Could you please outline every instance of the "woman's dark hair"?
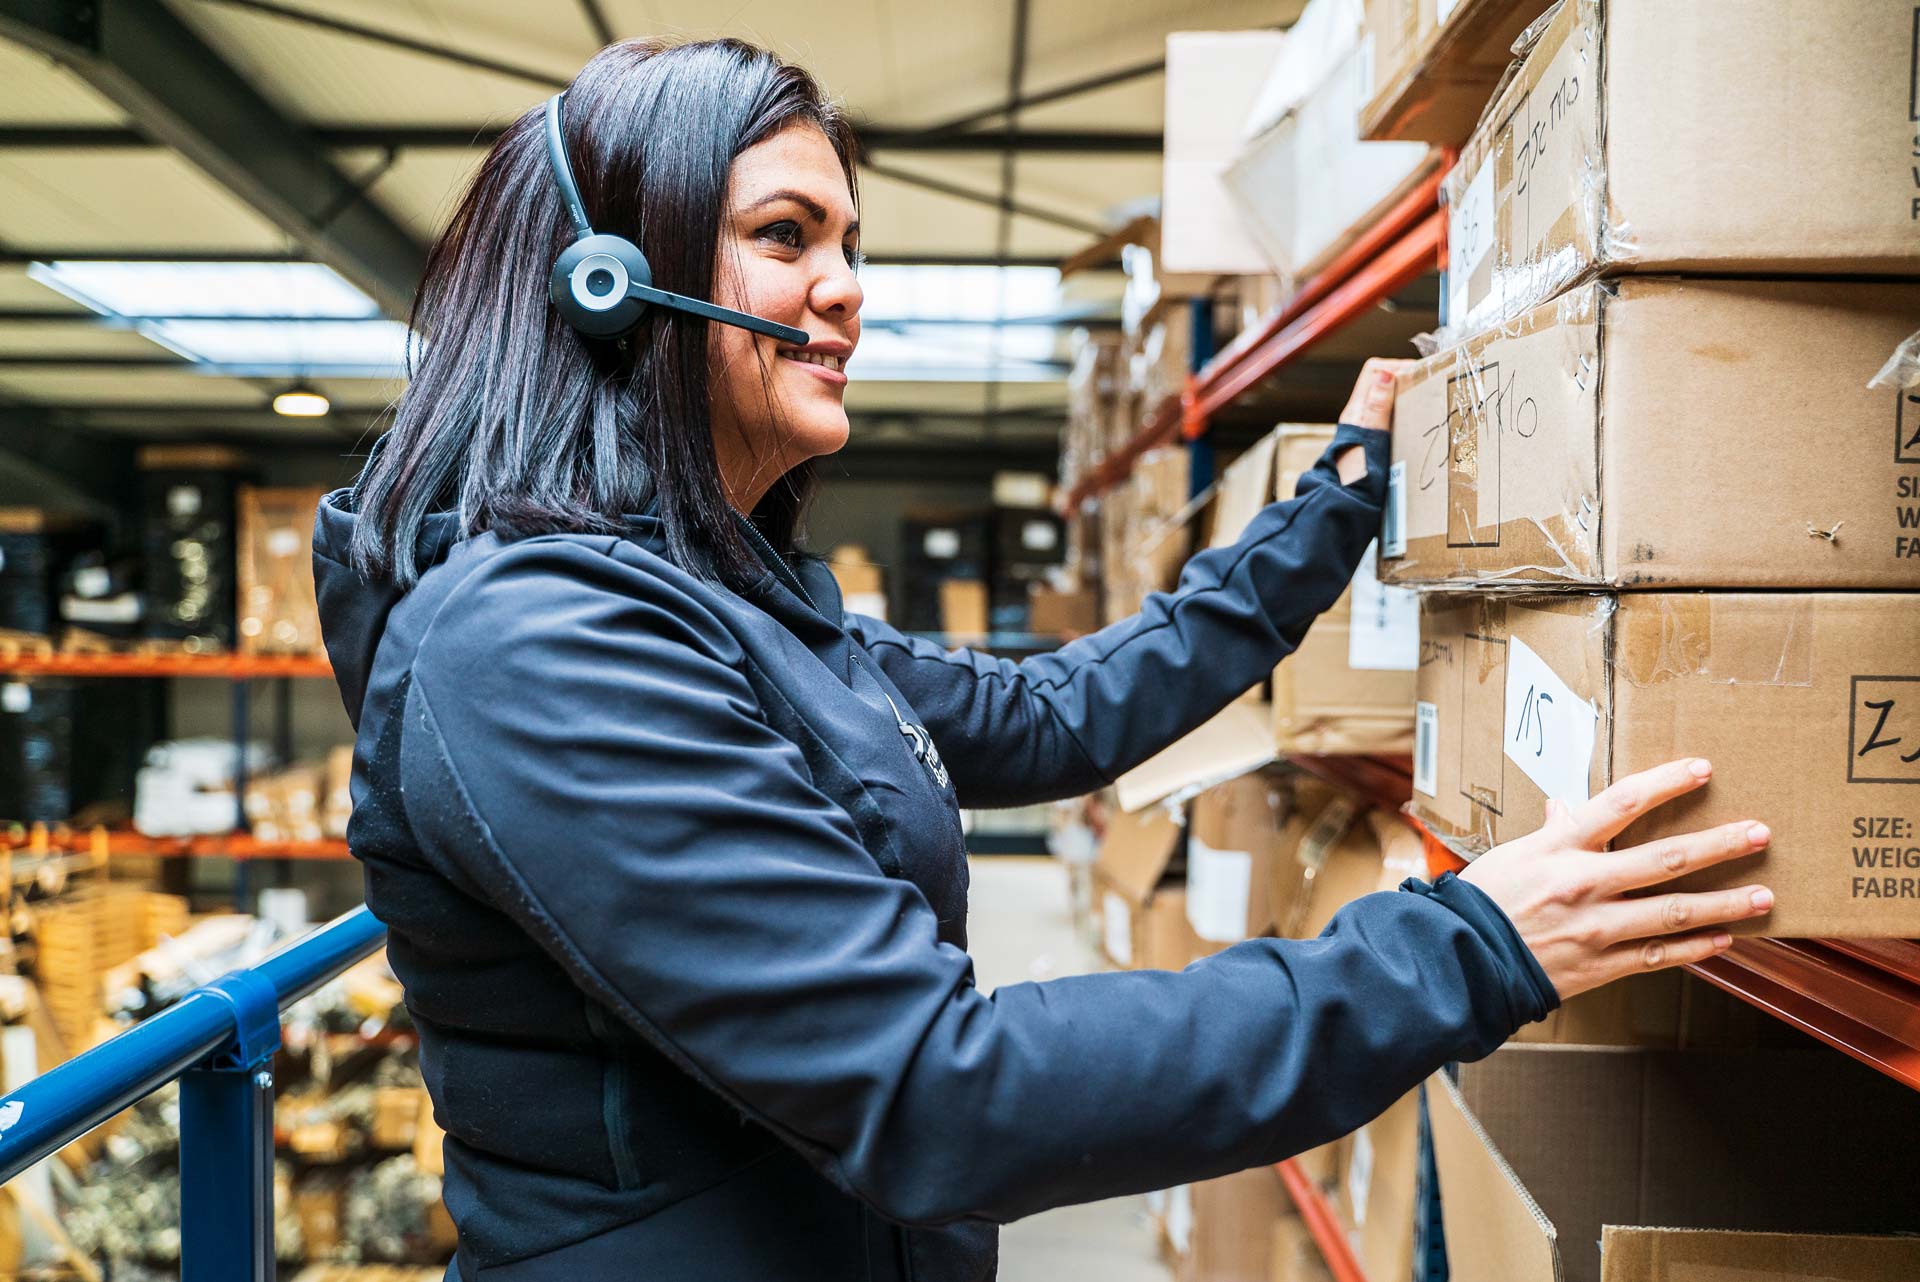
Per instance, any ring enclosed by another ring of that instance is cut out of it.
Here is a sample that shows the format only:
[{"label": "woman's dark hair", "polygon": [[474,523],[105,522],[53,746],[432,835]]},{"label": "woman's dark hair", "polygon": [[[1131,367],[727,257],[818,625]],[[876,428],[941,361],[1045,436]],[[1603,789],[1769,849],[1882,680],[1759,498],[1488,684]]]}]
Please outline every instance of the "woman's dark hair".
[{"label": "woman's dark hair", "polygon": [[[663,523],[671,559],[697,573],[736,582],[759,571],[724,493],[712,439],[706,321],[655,308],[622,343],[583,339],[548,302],[548,272],[573,234],[549,170],[541,104],[516,120],[492,148],[431,251],[413,307],[412,329],[426,337],[392,427],[359,478],[352,562],[362,574],[410,585],[420,573],[416,550],[424,518],[433,510],[455,509],[464,535],[490,531],[509,538],[556,532],[609,532],[649,504]],[[624,235],[641,246],[659,288],[711,299],[730,167],[737,154],[793,124],[820,128],[838,154],[853,190],[856,143],[850,126],[808,73],[751,44],[729,39],[680,44],[632,40],[608,46],[581,70],[566,94],[564,121],[568,155],[595,231]],[[773,485],[752,520],[777,548],[789,549],[811,490],[811,469],[802,464]]]}]

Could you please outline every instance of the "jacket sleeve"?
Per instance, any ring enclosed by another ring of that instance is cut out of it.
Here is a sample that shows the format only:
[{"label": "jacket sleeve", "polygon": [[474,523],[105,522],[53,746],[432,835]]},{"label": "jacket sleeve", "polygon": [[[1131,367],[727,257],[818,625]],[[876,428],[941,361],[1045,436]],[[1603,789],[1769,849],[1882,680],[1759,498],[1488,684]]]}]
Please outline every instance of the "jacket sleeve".
[{"label": "jacket sleeve", "polygon": [[858,842],[849,816],[813,786],[803,755],[761,718],[738,649],[698,601],[644,570],[575,543],[535,540],[498,557],[449,596],[418,649],[403,715],[401,774],[408,820],[428,857],[493,899],[600,1001],[694,1077],[795,1148],[836,1184],[896,1221],[1008,1220],[1048,1207],[1218,1175],[1296,1153],[1360,1125],[1446,1060],[1481,1057],[1552,1004],[1551,990],[1502,915],[1464,882],[1362,899],[1312,942],[1250,941],[1179,973],[1119,972],[978,991],[967,955],[937,939],[935,913],[911,883],[886,876]]},{"label": "jacket sleeve", "polygon": [[[912,704],[942,754],[963,805],[981,808],[1027,804],[1096,791],[1213,716],[1260,681],[1300,644],[1313,620],[1338,600],[1379,528],[1387,486],[1390,434],[1342,424],[1324,456],[1301,478],[1294,499],[1267,505],[1235,544],[1201,553],[1188,563],[1174,592],[1151,594],[1138,613],[1057,650],[1016,663],[964,650],[947,651],[865,616],[848,616],[849,629]],[[1363,444],[1369,472],[1352,486],[1341,486],[1333,461],[1339,451]]]}]

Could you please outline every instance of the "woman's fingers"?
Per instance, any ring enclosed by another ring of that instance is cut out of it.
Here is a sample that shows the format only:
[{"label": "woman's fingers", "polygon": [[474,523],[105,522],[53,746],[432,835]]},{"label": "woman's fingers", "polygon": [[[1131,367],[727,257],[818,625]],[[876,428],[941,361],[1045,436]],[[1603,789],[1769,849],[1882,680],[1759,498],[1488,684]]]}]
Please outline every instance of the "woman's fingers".
[{"label": "woman's fingers", "polygon": [[1663,895],[1621,901],[1606,907],[1606,923],[1602,929],[1604,937],[1614,941],[1641,940],[1726,924],[1764,915],[1773,907],[1773,892],[1762,886],[1748,886],[1733,890]]},{"label": "woman's fingers", "polygon": [[1767,847],[1771,835],[1766,826],[1749,820],[1662,839],[1610,855],[1607,866],[1607,885],[1614,891],[1636,890],[1660,884],[1709,866],[1754,854]]},{"label": "woman's fingers", "polygon": [[1654,807],[1699,788],[1711,778],[1711,764],[1702,759],[1682,759],[1625,777],[1571,811],[1567,834],[1572,844],[1596,850]]},{"label": "woman's fingers", "polygon": [[1663,937],[1619,945],[1607,951],[1602,958],[1598,983],[1603,984],[1637,974],[1704,961],[1726,950],[1733,940],[1728,932],[1708,929],[1687,935]]}]

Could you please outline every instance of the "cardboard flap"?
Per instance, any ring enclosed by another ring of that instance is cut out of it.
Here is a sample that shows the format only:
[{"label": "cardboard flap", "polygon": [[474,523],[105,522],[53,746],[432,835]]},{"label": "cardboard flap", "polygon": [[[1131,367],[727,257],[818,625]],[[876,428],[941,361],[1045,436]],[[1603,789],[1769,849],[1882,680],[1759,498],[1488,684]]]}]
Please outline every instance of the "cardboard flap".
[{"label": "cardboard flap", "polygon": [[1257,441],[1228,468],[1218,481],[1214,525],[1209,546],[1216,548],[1234,544],[1267,502],[1271,490],[1278,434],[1270,433]]},{"label": "cardboard flap", "polygon": [[1462,1282],[1495,1282],[1507,1278],[1545,1281],[1561,1278],[1556,1231],[1469,1111],[1454,1086],[1443,1072],[1429,1077],[1425,1090],[1438,1174],[1450,1272]]},{"label": "cardboard flap", "polygon": [[1110,818],[1095,866],[1113,885],[1136,904],[1144,904],[1163,875],[1179,839],[1180,829],[1172,815],[1161,807],[1141,813],[1114,813]]},{"label": "cardboard flap", "polygon": [[1132,812],[1166,799],[1184,800],[1205,788],[1233,779],[1276,759],[1271,723],[1271,707],[1265,702],[1241,700],[1229,705],[1223,712],[1116,780],[1116,789],[1121,807]]},{"label": "cardboard flap", "polygon": [[1311,469],[1332,442],[1336,431],[1336,425],[1283,424],[1275,430],[1278,440],[1275,459],[1275,499],[1282,501],[1295,497],[1298,481],[1303,474]]},{"label": "cardboard flap", "polygon": [[1920,1276],[1920,1238],[1864,1236],[1780,1234],[1606,1226],[1603,1231],[1601,1282],[1906,1282]]}]

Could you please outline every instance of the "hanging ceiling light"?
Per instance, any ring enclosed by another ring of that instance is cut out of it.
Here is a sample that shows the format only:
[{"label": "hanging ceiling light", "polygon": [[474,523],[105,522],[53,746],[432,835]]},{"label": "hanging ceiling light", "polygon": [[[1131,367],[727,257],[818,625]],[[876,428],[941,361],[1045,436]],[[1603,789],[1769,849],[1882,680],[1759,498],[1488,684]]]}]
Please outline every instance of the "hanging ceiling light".
[{"label": "hanging ceiling light", "polygon": [[282,416],[297,417],[318,417],[326,415],[330,408],[330,403],[326,396],[308,384],[298,383],[274,397],[272,404],[274,411]]}]

